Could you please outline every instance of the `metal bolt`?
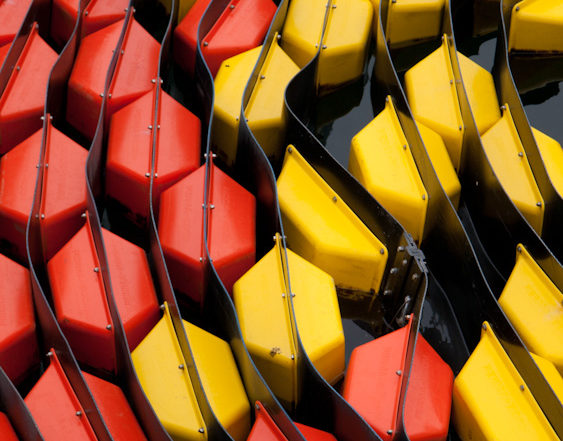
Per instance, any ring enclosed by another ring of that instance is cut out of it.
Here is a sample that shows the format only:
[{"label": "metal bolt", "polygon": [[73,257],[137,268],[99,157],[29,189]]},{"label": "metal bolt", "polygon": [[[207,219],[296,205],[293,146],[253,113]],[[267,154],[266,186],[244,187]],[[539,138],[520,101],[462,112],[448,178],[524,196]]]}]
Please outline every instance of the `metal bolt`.
[{"label": "metal bolt", "polygon": [[482,328],[485,332],[487,329],[487,324],[485,323],[482,324]]},{"label": "metal bolt", "polygon": [[81,218],[86,218],[87,214],[86,216],[86,212],[85,212],[81,214]]},{"label": "metal bolt", "polygon": [[454,82],[451,78],[450,81],[449,81],[452,86]]},{"label": "metal bolt", "polygon": [[285,293],[282,293],[281,297],[282,295],[282,298],[285,298]]},{"label": "metal bolt", "polygon": [[[390,435],[394,434],[393,433],[393,430],[389,429],[388,431],[387,429],[387,434]],[[392,0],[393,3],[397,2],[395,1],[397,0]]]},{"label": "metal bolt", "polygon": [[79,417],[82,416],[82,412],[79,410],[78,412],[77,410],[75,414],[77,414],[75,415]]},{"label": "metal bolt", "polygon": [[521,246],[518,246],[517,249],[518,252],[522,252],[522,250]]},{"label": "metal bolt", "polygon": [[181,364],[177,367],[182,370],[184,369],[184,364]]},{"label": "metal bolt", "polygon": [[48,352],[47,352],[46,356],[49,357],[50,357],[54,354],[50,351]]},{"label": "metal bolt", "polygon": [[422,196],[422,200],[426,200],[426,196],[424,193]]},{"label": "metal bolt", "polygon": [[288,153],[292,153],[293,150],[292,147],[289,147],[288,149]]},{"label": "metal bolt", "polygon": [[94,267],[93,271],[97,273],[98,271],[99,273],[99,267]]},{"label": "metal bolt", "polygon": [[151,79],[151,81],[154,85],[156,83],[156,79]]},{"label": "metal bolt", "polygon": [[106,325],[106,329],[109,330],[113,329],[112,328],[112,326],[113,325],[110,324]]},{"label": "metal bolt", "polygon": [[391,293],[393,292],[389,289],[385,289],[387,290],[384,290],[383,295],[386,296],[393,294]]},{"label": "metal bolt", "polygon": [[165,305],[163,304],[161,305],[160,306],[160,310],[163,311],[165,310]]},{"label": "metal bolt", "polygon": [[20,66],[16,66],[15,70],[16,69],[18,71],[20,71],[21,67]]},{"label": "metal bolt", "polygon": [[100,97],[104,98],[102,97],[104,97],[104,93],[100,93]]},{"label": "metal bolt", "polygon": [[462,131],[462,127],[460,124],[458,128],[459,128],[459,131]]},{"label": "metal bolt", "polygon": [[383,248],[380,249],[380,254],[385,254],[385,249]]},{"label": "metal bolt", "polygon": [[214,203],[213,205],[212,203],[210,206],[211,209],[214,209],[215,207]]},{"label": "metal bolt", "polygon": [[146,177],[150,177],[150,173],[148,172],[146,173],[145,174]]},{"label": "metal bolt", "polygon": [[204,433],[205,429],[204,431],[204,428],[200,428],[198,431],[200,432],[198,433]]},{"label": "metal bolt", "polygon": [[337,5],[335,4],[333,4],[332,7],[334,9],[336,9]]},{"label": "metal bolt", "polygon": [[258,403],[255,404],[255,408],[258,412],[260,409],[260,407]]},{"label": "metal bolt", "polygon": [[419,278],[419,274],[416,273],[412,275],[412,280],[417,280]]},{"label": "metal bolt", "polygon": [[405,250],[404,246],[399,246],[397,250],[399,252],[403,252]]},{"label": "metal bolt", "polygon": [[327,49],[327,45],[323,45],[322,48],[323,49]]},{"label": "metal bolt", "polygon": [[149,125],[148,128],[150,130],[152,130],[153,126],[151,125]]},{"label": "metal bolt", "polygon": [[200,257],[199,260],[201,262],[203,262],[203,257]]},{"label": "metal bolt", "polygon": [[44,219],[45,218],[45,214],[41,214],[41,219]]},{"label": "metal bolt", "polygon": [[390,274],[396,274],[398,271],[398,269],[394,267],[392,269],[391,267]]},{"label": "metal bolt", "polygon": [[407,259],[403,259],[402,261],[402,265],[405,266],[406,266],[408,262]]},{"label": "metal bolt", "polygon": [[404,151],[405,150],[407,149],[407,145],[405,144],[402,146]]},{"label": "metal bolt", "polygon": [[295,359],[295,355],[293,354],[291,354],[291,360],[294,360]]},{"label": "metal bolt", "polygon": [[520,390],[522,391],[526,390],[525,389],[524,385],[520,385]]},{"label": "metal bolt", "polygon": [[281,34],[278,34],[277,36],[277,40],[280,40],[281,38]]},{"label": "metal bolt", "polygon": [[124,50],[123,49],[119,52],[123,55],[124,54]]},{"label": "metal bolt", "polygon": [[540,207],[542,206],[542,203],[538,201],[536,204],[539,208]]},{"label": "metal bolt", "polygon": [[316,43],[315,46],[315,48],[318,48],[318,43]]},{"label": "metal bolt", "polygon": [[295,297],[297,295],[295,293],[291,293],[291,297]]},{"label": "metal bolt", "polygon": [[523,154],[523,152],[518,152],[518,155],[521,159],[524,155]]},{"label": "metal bolt", "polygon": [[400,376],[402,375],[402,371],[401,370],[397,370],[396,373],[399,377]]},{"label": "metal bolt", "polygon": [[89,12],[87,10],[86,12],[85,10],[84,15],[87,16]]},{"label": "metal bolt", "polygon": [[262,80],[266,78],[265,75],[261,75],[260,78]]},{"label": "metal bolt", "polygon": [[108,99],[112,97],[112,95],[110,92],[108,95]]},{"label": "metal bolt", "polygon": [[516,6],[515,11],[518,12],[520,8],[519,6]]},{"label": "metal bolt", "polygon": [[505,111],[506,110],[506,106],[504,105],[503,104],[500,108],[501,111]]},{"label": "metal bolt", "polygon": [[235,7],[235,6],[231,4],[229,7],[230,9],[234,9]]},{"label": "metal bolt", "polygon": [[207,47],[209,43],[205,41],[203,42],[203,46]]},{"label": "metal bolt", "polygon": [[157,129],[161,129],[159,128],[161,127],[159,123],[157,126]]}]

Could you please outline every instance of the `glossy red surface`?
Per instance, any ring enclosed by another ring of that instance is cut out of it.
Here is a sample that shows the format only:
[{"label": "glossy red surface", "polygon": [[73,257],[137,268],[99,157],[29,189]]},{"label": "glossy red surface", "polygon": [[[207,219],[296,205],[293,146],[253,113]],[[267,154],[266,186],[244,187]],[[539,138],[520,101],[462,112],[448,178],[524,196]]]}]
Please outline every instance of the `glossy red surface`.
[{"label": "glossy red surface", "polygon": [[4,413],[0,412],[0,438],[4,441],[19,441],[19,440],[8,418]]},{"label": "glossy red surface", "polygon": [[[115,367],[115,354],[113,328],[101,275],[96,269],[100,267],[89,225],[87,224],[46,264],[57,318],[78,360],[89,366],[111,372]],[[147,259],[142,249],[106,230],[102,230],[115,299],[131,350],[135,347],[155,324],[159,316],[159,309]]]},{"label": "glossy red surface", "polygon": [[[84,15],[82,29],[83,36],[88,35],[101,29],[125,17],[125,10],[128,6],[128,0],[90,0]],[[74,0],[53,0],[51,19],[51,35],[55,42],[62,45],[68,40],[74,28],[78,11],[78,2]]]},{"label": "glossy red surface", "polygon": [[118,386],[87,373],[83,372],[84,378],[89,388],[107,427],[114,441],[144,441],[146,438],[126,398],[122,391]]},{"label": "glossy red surface", "polygon": [[16,67],[12,72],[5,90],[0,98],[0,155],[5,153],[30,136],[42,126],[41,118],[43,111],[46,89],[50,71],[58,55],[39,35],[35,27],[30,34],[22,52],[16,63]]},{"label": "glossy red surface", "polygon": [[[147,218],[149,213],[149,188],[150,180],[146,174],[150,173],[153,137],[153,129],[148,127],[154,125],[153,112],[156,90],[152,91],[115,113],[111,120],[109,137],[106,176],[106,192],[128,210],[130,217],[141,222]],[[201,124],[199,119],[162,90],[160,97],[159,122],[157,126],[156,163],[155,171],[158,177],[154,180],[153,200],[156,204],[160,197],[160,193],[199,167],[200,163]]]},{"label": "glossy red surface", "polygon": [[[199,258],[204,256],[203,231],[203,205],[205,165],[162,193],[159,215],[159,234],[174,287],[197,302],[201,302],[204,291],[203,266]],[[210,183],[208,246],[210,254],[216,269],[227,290],[231,292],[233,284],[255,263],[256,205],[255,197],[217,167],[212,164]]]},{"label": "glossy red surface", "polygon": [[21,26],[31,3],[31,0],[9,0],[9,1],[0,1],[0,46],[11,43]]},{"label": "glossy red surface", "polygon": [[[87,151],[48,123],[46,140],[45,163],[49,165],[44,170],[40,225],[43,249],[46,259],[50,259],[59,248],[71,238],[85,221],[80,215],[86,210],[86,189],[84,171],[87,155]],[[26,260],[25,241],[25,231],[34,196],[36,175],[42,139],[42,130],[39,130],[3,156],[0,161],[0,237],[13,245],[14,251],[22,260]]]},{"label": "glossy red surface", "polygon": [[[405,369],[405,357],[410,324],[402,328],[356,348],[352,354],[344,383],[343,396],[373,428],[383,440],[395,440],[399,396],[402,376]],[[452,395],[453,374],[448,365],[444,362],[423,337],[418,335],[405,404],[404,423],[410,439],[418,441],[445,440],[448,432]]]},{"label": "glossy red surface", "polygon": [[98,441],[80,404],[57,358],[53,349],[50,364],[41,377],[25,398],[25,402],[31,413],[45,441]]},{"label": "glossy red surface", "polygon": [[[262,43],[276,10],[276,6],[272,0],[231,0],[219,18],[201,42],[204,55],[213,77],[217,72],[223,60],[258,46]],[[201,17],[209,0],[199,0],[197,4],[197,9],[192,8],[175,30],[174,35],[174,59],[186,70],[192,73],[195,60],[197,28],[196,24]]]},{"label": "glossy red surface", "polygon": [[249,435],[246,441],[287,441],[287,439],[272,419],[261,403],[257,401],[255,406],[256,412],[256,419]]},{"label": "glossy red surface", "polygon": [[[93,138],[97,123],[109,64],[123,28],[124,20],[118,21],[83,38],[68,84],[66,120],[89,139]],[[136,20],[132,19],[127,28],[122,49],[111,84],[105,123],[109,124],[111,116],[120,109],[151,90],[157,74],[160,45]]]},{"label": "glossy red surface", "polygon": [[296,426],[307,441],[337,441],[337,439],[331,434],[309,426],[304,425],[299,423],[295,423]]},{"label": "glossy red surface", "polygon": [[17,385],[25,376],[39,361],[37,341],[35,330],[36,329],[29,271],[19,264],[0,254],[0,364],[10,379]]}]

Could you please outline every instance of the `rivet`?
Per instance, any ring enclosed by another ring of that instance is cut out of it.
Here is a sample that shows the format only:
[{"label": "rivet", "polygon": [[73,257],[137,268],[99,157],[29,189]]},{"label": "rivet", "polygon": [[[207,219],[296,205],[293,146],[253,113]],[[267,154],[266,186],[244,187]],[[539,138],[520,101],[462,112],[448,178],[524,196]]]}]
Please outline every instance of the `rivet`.
[{"label": "rivet", "polygon": [[41,219],[44,219],[45,218],[45,214],[41,214]]},{"label": "rivet", "polygon": [[119,52],[123,55],[124,54],[124,50],[123,49]]},{"label": "rivet", "polygon": [[425,200],[426,199],[426,195],[424,193],[422,196],[422,200]]},{"label": "rivet", "polygon": [[104,97],[104,93],[100,93],[100,97]]},{"label": "rivet", "polygon": [[412,280],[417,280],[419,278],[419,274],[416,273],[412,275]]},{"label": "rivet", "polygon": [[407,259],[403,259],[402,264],[404,266],[406,266],[408,262]]},{"label": "rivet", "polygon": [[452,86],[454,82],[452,79],[451,80],[450,78],[449,82]]},{"label": "rivet", "polygon": [[383,293],[385,297],[386,296],[387,296],[392,294],[392,290],[388,289],[386,289],[386,291],[385,289]]},{"label": "rivet", "polygon": [[205,429],[204,431],[204,428],[200,428],[198,431],[200,432],[198,433],[204,433]]},{"label": "rivet", "polygon": [[323,49],[327,49],[327,45],[323,45],[322,48]]},{"label": "rivet", "polygon": [[50,351],[48,352],[47,352],[46,356],[49,357],[50,357],[54,354]]},{"label": "rivet", "polygon": [[392,269],[391,267],[390,274],[395,274],[399,271],[398,270],[396,267],[393,267]]},{"label": "rivet", "polygon": [[213,205],[212,203],[210,206],[211,209],[214,209],[215,207],[214,203]]},{"label": "rivet", "polygon": [[40,119],[43,120],[44,120],[44,116],[41,116]]},{"label": "rivet", "polygon": [[260,78],[262,80],[266,78],[265,75],[261,75]]},{"label": "rivet", "polygon": [[37,163],[36,168],[39,168],[40,166],[40,164],[38,164]]},{"label": "rivet", "polygon": [[[387,429],[387,434],[390,435],[394,434],[393,433],[393,430],[389,429],[388,431]],[[397,0],[392,0],[393,3],[397,2],[395,1]]]},{"label": "rivet", "polygon": [[505,111],[506,110],[506,106],[504,105],[503,104],[500,108],[501,111]]},{"label": "rivet", "polygon": [[487,324],[485,323],[482,324],[482,328],[485,332],[487,329]]},{"label": "rivet", "polygon": [[79,417],[82,416],[82,412],[79,410],[80,411],[76,411],[75,415]]},{"label": "rivet", "polygon": [[518,155],[521,159],[524,155],[523,154],[523,152],[518,152]]},{"label": "rivet", "polygon": [[337,202],[337,197],[335,196],[333,196],[332,199],[333,202]]},{"label": "rivet", "polygon": [[291,297],[295,297],[297,295],[295,293],[291,293]]},{"label": "rivet", "polygon": [[401,370],[397,370],[396,373],[399,377],[400,376],[402,375],[402,371]]},{"label": "rivet", "polygon": [[199,260],[201,262],[203,262],[203,257],[200,257]]},{"label": "rivet", "polygon": [[235,6],[231,4],[229,7],[230,9],[234,9],[235,7]]},{"label": "rivet", "polygon": [[318,43],[316,43],[315,46],[315,48],[318,48]]},{"label": "rivet", "polygon": [[163,304],[161,305],[160,306],[160,310],[163,311],[165,310],[165,305]]},{"label": "rivet", "polygon": [[291,354],[291,360],[294,360],[295,359],[295,355],[293,354]]},{"label": "rivet", "polygon": [[151,125],[149,125],[148,128],[150,130],[152,130],[153,126]]},{"label": "rivet", "polygon": [[539,208],[540,207],[542,206],[542,203],[538,201],[536,204]]},{"label": "rivet", "polygon": [[16,70],[18,71],[22,68],[20,66],[16,66]]},{"label": "rivet", "polygon": [[479,185],[479,181],[475,181],[475,186],[478,187]]},{"label": "rivet", "polygon": [[112,95],[110,92],[108,95],[108,99],[112,97]]},{"label": "rivet", "polygon": [[332,7],[334,9],[336,9],[337,5],[335,4],[333,4]]},{"label": "rivet", "polygon": [[404,317],[408,320],[410,320],[411,316],[410,314],[409,314]]},{"label": "rivet", "polygon": [[156,79],[151,79],[151,81],[154,85],[156,83]]},{"label": "rivet", "polygon": [[277,40],[280,40],[281,38],[281,34],[278,34],[277,36]]},{"label": "rivet", "polygon": [[86,218],[86,212],[85,212],[81,214],[82,219],[83,218]]},{"label": "rivet", "polygon": [[160,129],[161,127],[159,123],[157,126],[157,129]]},{"label": "rivet", "polygon": [[106,329],[109,330],[113,329],[112,328],[112,326],[113,325],[110,324],[106,325]]},{"label": "rivet", "polygon": [[461,130],[462,132],[462,127],[460,124],[458,128],[460,132]]},{"label": "rivet", "polygon": [[85,10],[84,15],[87,16],[89,12],[87,10],[86,12]]},{"label": "rivet", "polygon": [[524,385],[520,385],[520,387],[519,387],[521,391],[524,391],[525,390],[525,386]]},{"label": "rivet", "polygon": [[518,252],[522,252],[522,250],[521,246],[518,246],[517,249]]},{"label": "rivet", "polygon": [[184,369],[184,364],[181,364],[177,367],[182,370]]},{"label": "rivet", "polygon": [[385,249],[383,248],[380,249],[380,254],[385,254]]},{"label": "rivet", "polygon": [[288,153],[292,153],[293,150],[292,147],[289,147],[288,149]]},{"label": "rivet", "polygon": [[146,177],[150,177],[150,173],[148,172],[146,173],[145,174]]},{"label": "rivet", "polygon": [[99,267],[94,267],[93,271],[95,272],[99,272]]},{"label": "rivet", "polygon": [[403,146],[403,150],[406,150],[407,149],[407,145],[405,144],[403,144],[402,148]]},{"label": "rivet", "polygon": [[205,41],[203,42],[203,46],[207,47],[209,43]]},{"label": "rivet", "polygon": [[519,6],[516,6],[515,11],[518,12],[520,8]]},{"label": "rivet", "polygon": [[260,407],[258,403],[255,404],[255,408],[258,412],[260,409]]},{"label": "rivet", "polygon": [[282,298],[285,298],[285,293],[282,293],[281,297],[282,295]]},{"label": "rivet", "polygon": [[399,246],[397,250],[399,252],[403,252],[405,249],[405,247],[403,246]]}]

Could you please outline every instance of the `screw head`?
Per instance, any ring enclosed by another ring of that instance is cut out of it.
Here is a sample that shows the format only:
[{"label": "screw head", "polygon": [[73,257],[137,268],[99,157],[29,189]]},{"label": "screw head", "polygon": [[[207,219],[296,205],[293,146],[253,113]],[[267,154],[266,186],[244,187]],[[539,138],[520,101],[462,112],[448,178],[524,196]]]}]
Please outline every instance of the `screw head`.
[{"label": "screw head", "polygon": [[181,370],[185,369],[184,368],[184,364],[181,364],[177,367]]},{"label": "screw head", "polygon": [[106,329],[109,330],[113,329],[112,328],[112,326],[113,325],[110,324],[106,325]]},{"label": "screw head", "polygon": [[402,374],[402,370],[397,370],[396,373],[396,375],[401,376]]},{"label": "screw head", "polygon": [[385,254],[385,249],[383,248],[380,249],[380,254],[383,254],[381,255]]},{"label": "screw head", "polygon": [[204,428],[199,428],[198,431],[200,433],[204,433],[205,429],[204,431]]},{"label": "screw head", "polygon": [[82,416],[82,412],[79,410],[78,412],[77,410],[75,414],[77,414],[75,415],[79,417]]},{"label": "screw head", "polygon": [[98,273],[100,269],[98,268],[100,267],[94,267],[93,271],[97,273],[97,271]]}]

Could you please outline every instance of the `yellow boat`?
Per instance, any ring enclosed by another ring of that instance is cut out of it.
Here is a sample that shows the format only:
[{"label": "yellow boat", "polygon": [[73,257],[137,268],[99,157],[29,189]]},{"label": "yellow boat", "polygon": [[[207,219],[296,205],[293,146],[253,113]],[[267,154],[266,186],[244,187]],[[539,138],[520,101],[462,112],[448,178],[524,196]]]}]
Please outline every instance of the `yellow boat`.
[{"label": "yellow boat", "polygon": [[[412,235],[414,240],[420,243],[425,235],[427,209],[429,197],[418,171],[416,164],[400,123],[392,98],[389,95],[386,99],[385,109],[352,139],[349,164],[350,172],[404,227]],[[419,122],[418,127],[438,176],[449,198],[457,205],[461,188],[460,184],[444,144],[440,136]]]},{"label": "yellow boat", "polygon": [[457,433],[463,441],[523,440],[548,441],[555,441],[559,439],[540,408],[526,384],[499,342],[491,326],[485,321],[479,343],[454,381],[453,404],[453,423]]},{"label": "yellow boat", "polygon": [[[174,441],[199,441],[207,439],[207,431],[188,371],[188,361],[184,358],[177,339],[168,307],[165,302],[163,316],[145,338],[132,353],[133,364],[142,387],[157,416]],[[222,425],[236,441],[244,441],[250,430],[250,405],[232,353],[228,344],[217,337],[185,321],[184,325],[202,386],[213,411]]]},{"label": "yellow boat", "polygon": [[508,47],[509,51],[516,51],[545,54],[563,53],[563,3],[559,0],[522,0],[514,5],[512,9]]},{"label": "yellow boat", "polygon": [[283,223],[289,248],[311,263],[325,271],[333,277],[338,288],[366,292],[375,297],[379,291],[388,257],[388,251],[381,241],[372,233],[338,195],[305,160],[294,146],[290,145],[287,149],[282,169],[277,181],[278,194]]}]

